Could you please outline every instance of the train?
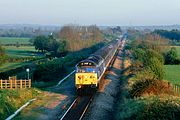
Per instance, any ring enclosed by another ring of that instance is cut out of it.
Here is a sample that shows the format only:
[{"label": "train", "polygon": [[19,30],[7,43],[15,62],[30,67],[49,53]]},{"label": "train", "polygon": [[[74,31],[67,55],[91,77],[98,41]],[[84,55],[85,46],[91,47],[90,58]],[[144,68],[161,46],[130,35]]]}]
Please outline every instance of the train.
[{"label": "train", "polygon": [[75,67],[76,72],[75,73],[75,86],[78,93],[84,89],[87,88],[97,89],[99,85],[101,79],[108,66],[118,49],[123,43],[123,41],[124,37],[122,36],[115,40],[111,42],[111,43],[95,52],[95,53],[90,55],[87,59],[80,61]]}]

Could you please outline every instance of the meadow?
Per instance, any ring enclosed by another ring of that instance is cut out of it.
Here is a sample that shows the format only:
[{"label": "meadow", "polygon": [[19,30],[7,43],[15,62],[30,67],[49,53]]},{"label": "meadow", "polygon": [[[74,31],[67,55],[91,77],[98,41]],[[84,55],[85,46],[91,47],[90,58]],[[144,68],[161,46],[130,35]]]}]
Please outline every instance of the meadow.
[{"label": "meadow", "polygon": [[14,46],[4,46],[5,50],[7,55],[13,57],[11,56],[16,57],[24,57],[37,56],[41,56],[42,54],[37,53],[34,46],[22,46],[18,47]]},{"label": "meadow", "polygon": [[[5,50],[5,52],[8,57],[12,59],[12,58],[16,59],[16,58],[20,59],[27,58],[37,58],[37,57],[39,58],[44,56],[43,54],[36,51],[34,46],[29,46],[30,42],[29,43],[30,38],[23,38],[7,37],[0,37],[0,42],[2,45],[2,46]],[[0,67],[0,72],[5,71],[7,71],[11,69],[16,69],[14,68],[20,67],[31,63],[27,62],[13,61],[15,62],[7,62],[1,66]],[[11,44],[16,44],[18,42],[20,44],[27,44],[27,46],[18,46],[20,47],[12,46],[6,46],[4,45]]]},{"label": "meadow", "polygon": [[174,84],[176,84],[180,85],[180,65],[167,65],[163,66],[165,67],[165,75],[164,79],[169,81],[170,82]]},{"label": "meadow", "polygon": [[31,39],[29,38],[23,38],[9,37],[0,37],[0,44],[4,45],[9,44],[16,44],[18,42],[20,44],[30,44],[29,40]]}]

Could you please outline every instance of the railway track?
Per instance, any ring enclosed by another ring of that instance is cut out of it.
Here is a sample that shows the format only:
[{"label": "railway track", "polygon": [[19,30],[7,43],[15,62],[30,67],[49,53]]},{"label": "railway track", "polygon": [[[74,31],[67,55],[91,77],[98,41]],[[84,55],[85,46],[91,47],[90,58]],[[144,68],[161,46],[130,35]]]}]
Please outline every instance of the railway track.
[{"label": "railway track", "polygon": [[65,113],[60,119],[61,120],[81,120],[83,117],[91,102],[93,98],[93,95],[88,95],[90,96],[79,96],[75,99],[71,105]]},{"label": "railway track", "polygon": [[[64,115],[59,119],[62,120],[81,120],[86,112],[89,106],[93,99],[94,94],[87,96],[79,96],[75,99],[71,105],[67,110]],[[118,49],[115,53],[115,54],[109,63],[108,67],[111,68],[114,63],[115,60],[117,56],[120,49]]]}]

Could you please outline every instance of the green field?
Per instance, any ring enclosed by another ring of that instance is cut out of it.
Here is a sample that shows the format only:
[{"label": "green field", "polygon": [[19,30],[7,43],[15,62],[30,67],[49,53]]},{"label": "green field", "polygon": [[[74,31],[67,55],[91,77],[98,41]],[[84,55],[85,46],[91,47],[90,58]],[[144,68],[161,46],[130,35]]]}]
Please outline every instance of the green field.
[{"label": "green field", "polygon": [[[10,57],[15,58],[20,58],[32,57],[34,58],[39,57],[43,57],[45,56],[41,53],[39,53],[36,51],[34,46],[26,46],[18,47],[18,48],[14,46],[3,46],[5,49],[6,54]],[[6,63],[1,66],[0,67],[0,72],[6,71],[12,69],[20,67],[24,65],[31,64],[28,62],[8,62]]]},{"label": "green field", "polygon": [[39,56],[42,54],[37,54],[34,46],[23,46],[16,48],[18,47],[12,46],[4,46],[6,53],[8,56],[19,57],[24,57],[35,56]]},{"label": "green field", "polygon": [[16,44],[18,42],[20,44],[30,44],[29,40],[31,39],[29,38],[23,38],[9,37],[0,37],[0,44],[4,45],[7,44]]},{"label": "green field", "polygon": [[169,81],[173,83],[174,84],[179,84],[180,86],[180,65],[165,65],[165,78],[164,79]]},{"label": "green field", "polygon": [[20,62],[14,62],[12,63],[6,63],[1,66],[0,67],[0,72],[3,72],[8,70],[13,69],[20,67],[27,64]]}]

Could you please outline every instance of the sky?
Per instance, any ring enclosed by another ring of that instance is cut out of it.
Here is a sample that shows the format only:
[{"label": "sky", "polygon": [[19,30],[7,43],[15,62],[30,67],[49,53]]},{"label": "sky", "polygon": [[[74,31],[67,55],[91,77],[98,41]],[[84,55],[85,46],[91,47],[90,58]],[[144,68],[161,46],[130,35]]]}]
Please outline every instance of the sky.
[{"label": "sky", "polygon": [[120,25],[124,26],[128,25],[132,26],[139,25],[169,25],[180,24],[180,0],[0,0],[0,24],[30,24],[53,25],[75,24],[88,25],[92,24],[101,25]]}]

